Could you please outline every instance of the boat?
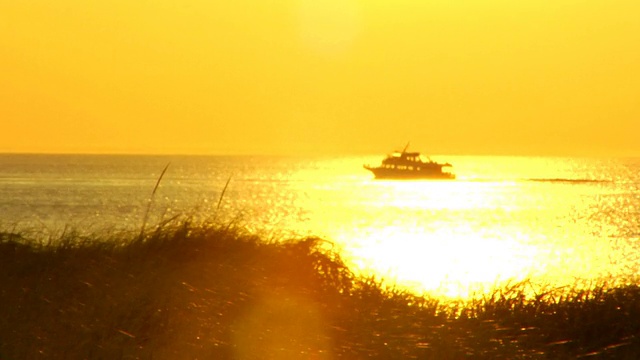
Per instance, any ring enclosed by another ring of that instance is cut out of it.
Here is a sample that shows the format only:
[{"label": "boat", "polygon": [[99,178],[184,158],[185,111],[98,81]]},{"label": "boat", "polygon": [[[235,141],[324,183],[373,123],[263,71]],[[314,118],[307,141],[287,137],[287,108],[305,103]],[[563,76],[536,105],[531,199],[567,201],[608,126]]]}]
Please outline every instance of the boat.
[{"label": "boat", "polygon": [[430,179],[451,180],[455,179],[455,175],[450,172],[443,171],[443,168],[453,167],[450,163],[439,163],[432,160],[428,157],[424,157],[418,152],[407,152],[409,144],[407,144],[403,150],[394,152],[383,159],[381,165],[376,167],[364,164],[363,167],[373,173],[376,179],[395,179],[400,180],[423,179]]}]

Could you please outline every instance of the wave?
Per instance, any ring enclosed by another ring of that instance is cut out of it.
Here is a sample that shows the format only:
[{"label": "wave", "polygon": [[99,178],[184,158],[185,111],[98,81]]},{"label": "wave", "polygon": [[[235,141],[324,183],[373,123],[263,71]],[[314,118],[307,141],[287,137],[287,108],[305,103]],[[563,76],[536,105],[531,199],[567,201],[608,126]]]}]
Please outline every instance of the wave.
[{"label": "wave", "polygon": [[613,183],[613,180],[589,179],[563,178],[469,178],[459,177],[458,180],[470,182],[537,182],[560,183],[579,184],[581,183],[586,184],[596,184]]},{"label": "wave", "polygon": [[562,183],[609,183],[613,181],[609,180],[587,179],[558,178],[531,178],[525,180],[528,181],[541,182]]}]

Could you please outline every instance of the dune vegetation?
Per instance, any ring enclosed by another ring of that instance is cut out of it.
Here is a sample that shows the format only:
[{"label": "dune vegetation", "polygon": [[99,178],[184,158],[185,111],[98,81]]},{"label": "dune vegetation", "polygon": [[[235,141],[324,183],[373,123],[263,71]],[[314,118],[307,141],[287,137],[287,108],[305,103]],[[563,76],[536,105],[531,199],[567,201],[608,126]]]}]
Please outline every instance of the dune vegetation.
[{"label": "dune vegetation", "polygon": [[447,303],[386,286],[375,279],[356,276],[321,238],[303,238],[286,241],[268,241],[246,232],[241,226],[203,222],[195,223],[186,219],[149,229],[143,234],[117,234],[89,236],[68,232],[46,242],[28,240],[28,234],[1,233],[0,242],[0,359],[289,359],[294,358],[327,359],[393,358],[450,359],[468,358],[505,359],[598,357],[635,360],[640,354],[640,287],[634,285],[610,288],[601,285],[589,290],[551,291],[527,298],[523,284],[498,290],[483,299],[462,303]]}]

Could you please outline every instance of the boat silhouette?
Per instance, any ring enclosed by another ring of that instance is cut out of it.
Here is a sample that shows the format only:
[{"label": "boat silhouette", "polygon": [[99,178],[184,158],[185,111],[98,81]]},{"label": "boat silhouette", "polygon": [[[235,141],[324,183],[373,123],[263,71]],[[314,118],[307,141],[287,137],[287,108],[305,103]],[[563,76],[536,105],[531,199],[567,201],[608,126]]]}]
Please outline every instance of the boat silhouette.
[{"label": "boat silhouette", "polygon": [[452,167],[450,163],[439,163],[432,160],[428,157],[424,157],[418,152],[411,152],[407,151],[409,144],[407,144],[402,151],[396,151],[388,155],[382,161],[381,165],[376,167],[365,164],[363,167],[373,173],[376,179],[395,179],[400,180],[423,179],[434,179],[451,180],[455,179],[455,175],[449,172],[443,170],[443,168]]}]

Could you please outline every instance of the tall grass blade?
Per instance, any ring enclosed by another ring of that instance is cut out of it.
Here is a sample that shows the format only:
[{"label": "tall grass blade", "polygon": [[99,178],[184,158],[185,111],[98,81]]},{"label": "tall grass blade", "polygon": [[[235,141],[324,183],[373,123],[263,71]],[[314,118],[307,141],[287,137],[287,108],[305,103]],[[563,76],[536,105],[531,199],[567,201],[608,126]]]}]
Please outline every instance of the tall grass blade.
[{"label": "tall grass blade", "polygon": [[148,204],[143,220],[140,233],[138,237],[140,241],[143,238],[146,225],[151,208],[154,201],[155,195],[156,192],[163,177],[167,170],[170,165],[170,161],[164,168],[159,176],[151,194],[151,198],[149,200]]},{"label": "tall grass blade", "polygon": [[213,218],[214,220],[217,218],[224,196],[229,184],[232,177],[232,175],[230,175],[220,195],[219,200],[217,204],[216,210]]}]

